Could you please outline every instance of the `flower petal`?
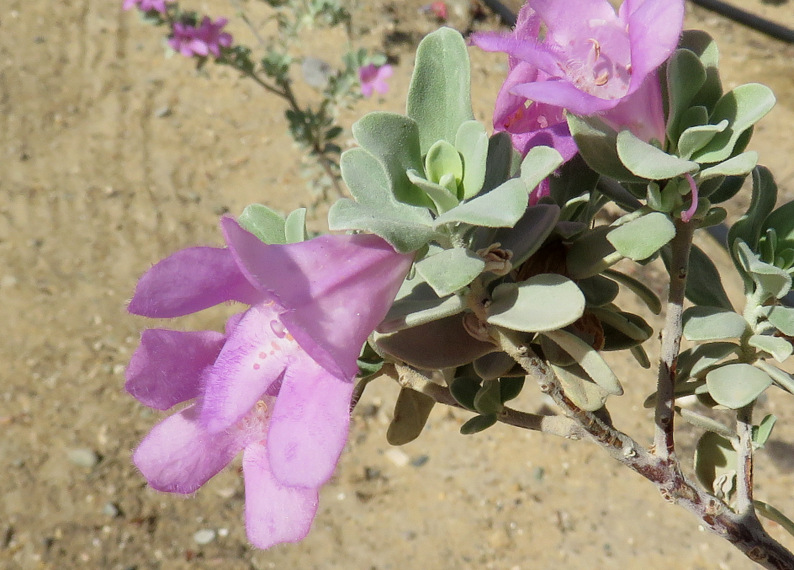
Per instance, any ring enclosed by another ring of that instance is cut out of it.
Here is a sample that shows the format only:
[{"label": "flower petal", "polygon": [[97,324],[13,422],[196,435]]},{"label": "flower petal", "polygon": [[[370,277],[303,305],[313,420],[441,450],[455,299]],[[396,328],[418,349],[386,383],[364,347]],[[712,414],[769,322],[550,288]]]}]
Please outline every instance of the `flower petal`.
[{"label": "flower petal", "polygon": [[684,11],[684,2],[680,0],[627,0],[620,14],[627,19],[631,48],[632,77],[630,94],[640,87],[648,74],[652,72],[668,59],[677,47],[683,25]]},{"label": "flower petal", "polygon": [[253,304],[261,300],[262,296],[247,280],[236,264],[234,258],[227,248],[195,247],[181,250],[161,261],[146,272],[138,282],[135,293],[128,307],[129,313],[156,318],[171,318],[196,312],[227,301],[238,301],[248,304]]},{"label": "flower petal", "polygon": [[287,370],[271,416],[267,443],[271,467],[274,475],[282,483],[304,487],[319,487],[331,477],[346,442],[350,419],[350,403],[354,383],[341,380],[331,375],[305,354]]},{"label": "flower petal", "polygon": [[137,448],[133,455],[133,461],[153,488],[161,491],[185,494],[192,493],[227,465],[242,448],[244,444],[236,432],[222,432],[214,435],[206,432],[199,424],[196,406],[192,405],[158,423]]},{"label": "flower petal", "polygon": [[208,431],[214,433],[230,427],[248,412],[273,383],[279,380],[294,354],[302,351],[296,342],[286,335],[279,319],[280,308],[274,303],[267,304],[261,303],[250,308],[234,328],[212,367],[206,374],[201,415],[201,421]]},{"label": "flower petal", "polygon": [[247,535],[251,543],[258,548],[265,549],[280,543],[289,542],[296,542],[305,538],[309,531],[318,507],[318,489],[285,486],[274,479],[270,470],[267,451],[264,446],[255,443],[246,447],[243,458],[243,465],[245,484],[245,511]]},{"label": "flower petal", "polygon": [[142,403],[156,409],[165,410],[177,404],[197,397],[199,393],[201,374],[214,363],[225,341],[225,335],[214,331],[196,331],[188,332],[160,329],[147,329],[142,333],[140,345],[133,355],[126,370],[126,390]]},{"label": "flower petal", "polygon": [[518,95],[534,101],[565,108],[574,114],[589,115],[612,108],[619,103],[621,99],[603,99],[580,90],[570,83],[562,80],[550,79],[551,80],[516,85],[511,91],[514,95]]},{"label": "flower petal", "polygon": [[256,283],[261,290],[275,296],[287,311],[280,318],[301,346],[313,358],[333,374],[350,379],[357,373],[356,361],[364,341],[386,314],[412,262],[412,255],[398,254],[382,239],[373,235],[324,235],[305,242],[283,245],[266,245],[252,234],[242,229],[234,219],[226,216],[221,222],[227,243],[251,283]]}]

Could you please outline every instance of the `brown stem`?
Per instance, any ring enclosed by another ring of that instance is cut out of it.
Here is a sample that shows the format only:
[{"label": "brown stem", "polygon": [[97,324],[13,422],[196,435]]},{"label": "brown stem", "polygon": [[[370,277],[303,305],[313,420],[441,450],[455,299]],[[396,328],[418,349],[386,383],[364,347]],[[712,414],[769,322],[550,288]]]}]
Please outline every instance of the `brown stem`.
[{"label": "brown stem", "polygon": [[739,443],[738,447],[737,474],[737,500],[736,509],[738,513],[754,514],[753,499],[753,455],[752,432],[752,412],[754,403],[751,403],[737,411],[737,430]]},{"label": "brown stem", "polygon": [[655,415],[654,453],[661,459],[674,458],[675,451],[674,430],[674,388],[677,362],[682,334],[682,315],[690,253],[694,229],[694,224],[676,220],[676,234],[671,243],[672,257],[669,270],[670,276],[670,284],[665,322],[661,335],[660,360],[657,381],[657,397]]},{"label": "brown stem", "polygon": [[525,346],[514,340],[509,332],[494,329],[494,337],[505,351],[531,376],[537,380],[541,390],[548,394],[565,413],[582,427],[588,438],[606,451],[609,455],[655,484],[664,498],[670,502],[678,504],[695,515],[706,528],[729,541],[749,558],[765,568],[776,570],[791,570],[794,566],[794,555],[765,532],[753,509],[738,513],[731,510],[725,503],[689,482],[680,469],[680,465],[672,454],[665,457],[650,453],[627,435],[602,421],[594,414],[578,408],[564,393],[556,376],[551,369]]}]

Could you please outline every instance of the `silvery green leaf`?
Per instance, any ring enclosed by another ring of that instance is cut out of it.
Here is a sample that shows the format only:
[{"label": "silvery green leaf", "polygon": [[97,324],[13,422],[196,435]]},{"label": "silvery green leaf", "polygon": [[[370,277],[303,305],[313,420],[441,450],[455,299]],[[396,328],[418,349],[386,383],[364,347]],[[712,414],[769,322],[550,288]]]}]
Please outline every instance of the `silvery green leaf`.
[{"label": "silvery green leaf", "polygon": [[583,410],[588,411],[595,411],[601,409],[609,396],[608,392],[592,381],[588,378],[580,367],[566,368],[550,364],[552,369],[560,382],[562,388],[568,398],[577,406]]},{"label": "silvery green leaf", "polygon": [[475,339],[465,330],[461,314],[427,322],[421,325],[388,334],[375,334],[374,343],[380,351],[414,367],[426,370],[439,370],[461,366],[470,363],[486,354],[497,350],[494,344]]},{"label": "silvery green leaf", "polygon": [[415,264],[416,270],[433,289],[439,297],[445,297],[465,287],[481,273],[485,267],[485,262],[473,252],[463,248],[451,248],[426,257]]},{"label": "silvery green leaf", "polygon": [[660,212],[652,212],[613,229],[607,234],[606,238],[614,247],[622,255],[636,261],[646,259],[655,253],[675,236],[675,226],[668,216]]},{"label": "silvery green leaf", "polygon": [[715,419],[707,417],[685,408],[677,409],[677,410],[681,417],[689,423],[694,426],[720,435],[728,439],[736,437],[736,434],[723,424]]},{"label": "silvery green leaf", "polygon": [[650,369],[651,363],[649,358],[642,345],[637,345],[630,348],[629,350],[632,355],[640,366],[645,369]]},{"label": "silvery green leaf", "polygon": [[767,216],[763,223],[762,230],[764,232],[769,229],[774,229],[776,234],[777,242],[775,248],[777,251],[794,248],[794,202],[786,202]]},{"label": "silvery green leaf", "polygon": [[465,422],[460,428],[460,433],[463,435],[472,435],[480,432],[494,425],[497,421],[497,417],[494,413],[490,415],[477,415]]},{"label": "silvery green leaf", "polygon": [[470,64],[465,41],[459,32],[447,27],[443,27],[425,36],[417,48],[415,68],[410,83],[407,104],[407,113],[419,126],[419,133],[421,144],[421,154],[425,154],[436,141],[443,140],[454,144],[457,132],[461,124],[474,118],[471,105],[470,86]]},{"label": "silvery green leaf", "polygon": [[506,402],[515,398],[519,395],[524,386],[525,380],[524,376],[503,378],[499,379],[500,391],[500,397],[502,403]]},{"label": "silvery green leaf", "polygon": [[705,376],[709,393],[717,403],[732,409],[737,409],[743,407],[752,402],[772,384],[772,378],[765,372],[749,364],[743,363],[732,363],[713,369]]},{"label": "silvery green leaf", "polygon": [[[719,272],[710,257],[703,252],[699,247],[693,245],[690,252],[690,256],[685,295],[694,304],[721,308],[732,310],[732,305],[724,289]],[[670,249],[665,247],[662,251],[662,258],[669,272],[670,258]]]},{"label": "silvery green leaf", "polygon": [[757,513],[778,524],[791,535],[794,536],[794,521],[785,516],[782,512],[773,506],[758,500],[753,500],[753,505]]},{"label": "silvery green leaf", "polygon": [[608,304],[612,302],[618,294],[619,290],[618,284],[614,281],[600,275],[595,275],[578,281],[578,285],[585,297],[587,305],[591,307],[600,307]]},{"label": "silvery green leaf", "polygon": [[515,153],[510,136],[507,132],[497,132],[490,137],[486,162],[486,170],[482,188],[480,194],[485,194],[497,187],[513,176],[513,164]]},{"label": "silvery green leaf", "polygon": [[699,124],[690,127],[683,131],[678,141],[678,151],[681,158],[688,159],[697,151],[701,149],[709,143],[717,133],[724,131],[728,124],[728,120],[722,120],[718,125],[703,124]]},{"label": "silvery green leaf", "polygon": [[476,372],[483,380],[494,380],[508,374],[516,365],[515,360],[504,352],[495,352],[485,355],[474,361],[473,365]]},{"label": "silvery green leaf", "polygon": [[604,270],[604,275],[620,283],[636,294],[646,305],[653,314],[660,314],[662,306],[659,297],[649,288],[645,284],[630,276],[611,269]]},{"label": "silvery green leaf", "polygon": [[520,168],[520,176],[527,188],[530,192],[538,186],[540,182],[552,174],[563,162],[562,156],[556,149],[544,146],[532,147],[522,162]]},{"label": "silvery green leaf", "polygon": [[794,336],[794,308],[779,306],[774,306],[769,308],[767,318],[772,325],[779,331],[788,336]]},{"label": "silvery green leaf", "polygon": [[431,397],[407,388],[402,388],[395,403],[393,418],[388,428],[386,436],[389,444],[397,446],[406,444],[414,440],[420,435],[435,404],[435,400]]},{"label": "silvery green leaf", "polygon": [[708,490],[715,493],[719,497],[729,499],[734,489],[738,456],[732,445],[731,440],[713,432],[706,432],[701,437],[697,445],[694,457],[694,464],[696,475],[701,484]]},{"label": "silvery green leaf", "polygon": [[[596,172],[596,180],[593,181],[599,193],[609,198],[626,211],[631,212],[636,210],[642,207],[642,203],[625,187],[617,181],[607,177],[598,177]],[[557,177],[551,177],[551,194],[559,204],[554,192],[555,184],[559,182]],[[590,190],[592,185],[585,183],[577,186],[579,189]],[[566,168],[576,157],[565,164],[562,168],[562,177],[566,177]],[[586,174],[591,174],[594,172],[587,167]]]},{"label": "silvery green leaf", "polygon": [[728,235],[728,249],[733,250],[735,241],[740,238],[752,249],[756,248],[761,234],[766,228],[765,221],[774,208],[777,198],[777,186],[771,173],[768,169],[762,166],[758,166],[753,170],[752,177],[753,181],[751,201],[747,211],[730,229]]},{"label": "silvery green leaf", "polygon": [[299,208],[292,211],[287,217],[285,221],[284,234],[285,232],[286,243],[297,243],[305,241],[309,238],[306,229],[306,208]]},{"label": "silvery green leaf", "polygon": [[412,169],[423,174],[423,166],[421,157],[418,126],[411,118],[393,113],[381,112],[371,112],[352,125],[352,132],[359,145],[373,155],[385,169],[391,191],[397,201],[417,206],[429,206],[430,202],[424,194],[409,181],[406,172]]},{"label": "silvery green leaf", "polygon": [[500,243],[500,248],[512,251],[513,255],[511,262],[515,268],[522,263],[539,249],[547,238],[554,230],[559,217],[559,206],[548,204],[539,204],[528,207],[521,218],[513,228],[501,228],[491,234],[492,230],[489,230],[489,239],[484,241],[477,240],[477,249],[486,247],[492,243]]},{"label": "silvery green leaf", "polygon": [[792,278],[786,271],[767,263],[762,262],[754,252],[741,240],[735,240],[734,245],[734,253],[742,268],[749,276],[755,285],[756,289],[763,293],[761,303],[771,296],[779,300],[791,290]]},{"label": "silvery green leaf", "polygon": [[743,335],[748,327],[747,321],[740,315],[730,310],[716,307],[694,306],[685,310],[683,314],[683,334],[686,339],[692,341],[706,341],[739,338]]},{"label": "silvery green leaf", "polygon": [[479,391],[482,383],[481,379],[469,374],[463,374],[454,378],[449,386],[451,395],[460,405],[469,410],[474,411],[474,399]]},{"label": "silvery green leaf", "polygon": [[701,194],[709,198],[711,202],[715,204],[723,202],[735,196],[743,187],[746,176],[728,176],[723,179],[717,178],[706,181],[700,188]]},{"label": "silvery green leaf", "polygon": [[762,360],[754,362],[754,366],[755,366],[764,371],[771,377],[778,386],[792,394],[794,394],[794,377],[790,374]]},{"label": "silvery green leaf", "polygon": [[569,249],[566,260],[567,265],[570,275],[575,279],[580,279],[600,273],[623,258],[607,238],[607,234],[614,229],[610,226],[598,226],[589,231],[584,232],[575,239]]},{"label": "silvery green leaf", "polygon": [[261,204],[251,204],[245,208],[238,218],[239,224],[246,230],[253,234],[266,244],[286,244],[284,229],[285,225],[284,218],[279,214],[266,206]]},{"label": "silvery green leaf", "polygon": [[578,337],[564,330],[550,330],[543,333],[572,356],[590,378],[610,395],[623,395],[623,390],[619,381],[608,365],[597,351]]},{"label": "silvery green leaf", "polygon": [[629,130],[624,130],[617,134],[616,141],[617,152],[621,161],[633,174],[642,178],[653,180],[662,180],[676,177],[688,173],[694,173],[700,168],[697,162],[683,159],[666,153],[660,149],[640,139]]},{"label": "silvery green leaf", "polygon": [[405,282],[401,288],[397,298],[384,319],[378,327],[378,331],[382,333],[388,333],[423,324],[435,320],[458,314],[465,309],[465,299],[455,295],[445,298],[439,298],[428,284],[417,278]]},{"label": "silvery green leaf", "polygon": [[772,431],[777,420],[776,416],[768,413],[762,420],[758,426],[754,426],[752,439],[754,448],[758,449],[763,448],[771,435]]},{"label": "silvery green leaf", "polygon": [[716,124],[723,120],[728,120],[730,125],[726,130],[716,135],[708,145],[694,154],[693,158],[701,163],[711,163],[723,161],[731,156],[741,135],[769,112],[775,104],[775,98],[771,89],[761,84],[752,83],[739,86],[728,93],[724,94],[717,103],[710,117],[710,123]]},{"label": "silvery green leaf", "polygon": [[624,166],[618,155],[617,148],[617,132],[596,116],[582,117],[567,113],[566,115],[569,128],[581,155],[590,167],[597,172],[621,182],[646,182],[642,178],[634,174]]},{"label": "silvery green leaf", "polygon": [[687,49],[696,54],[706,72],[705,82],[691,101],[693,105],[701,105],[712,110],[723,93],[719,73],[719,54],[717,43],[706,32],[699,30],[684,30],[678,47]]},{"label": "silvery green leaf", "polygon": [[667,63],[666,73],[669,108],[667,127],[668,139],[676,141],[680,132],[678,124],[681,116],[690,106],[695,96],[706,81],[706,72],[703,65],[695,53],[686,49],[678,49],[672,55]]},{"label": "silvery green leaf", "polygon": [[464,166],[461,157],[454,145],[444,140],[439,140],[430,147],[425,157],[425,172],[428,181],[439,182],[444,175],[449,174],[453,175],[455,180],[459,182],[463,180]]},{"label": "silvery green leaf", "polygon": [[683,133],[691,128],[704,126],[708,124],[709,110],[704,106],[696,105],[686,110],[681,116],[678,123],[678,129]]},{"label": "silvery green leaf", "polygon": [[[706,383],[704,379],[702,380],[698,379],[693,381],[685,382],[677,382],[674,388],[674,398],[676,399],[695,395],[706,389],[705,387]],[[651,408],[656,405],[657,397],[657,393],[655,392],[646,398],[643,404],[643,408]]]},{"label": "silvery green leaf", "polygon": [[794,353],[794,348],[790,342],[784,338],[765,335],[752,335],[748,340],[749,345],[770,354],[779,362],[783,362]]},{"label": "silvery green leaf", "polygon": [[758,154],[754,151],[747,151],[703,170],[698,174],[698,183],[714,177],[721,176],[734,176],[745,175],[751,172],[757,166]]},{"label": "silvery green leaf", "polygon": [[492,302],[488,309],[489,313],[488,323],[517,331],[534,332],[556,330],[568,325],[580,318],[584,312],[585,302],[584,296],[574,282],[564,276],[556,274],[540,274],[520,283],[503,283],[495,288],[492,295]]},{"label": "silvery green leaf", "polygon": [[701,229],[719,225],[727,218],[727,213],[726,209],[718,206],[712,206],[706,213],[700,222],[699,227]]},{"label": "silvery green leaf", "polygon": [[511,179],[487,193],[476,197],[438,216],[434,222],[433,228],[439,228],[446,224],[457,223],[464,223],[477,226],[494,227],[511,227],[520,219],[527,207],[528,195],[525,184],[519,179]]},{"label": "silvery green leaf", "polygon": [[[602,325],[612,327],[632,340],[641,343],[648,339],[653,333],[652,328],[645,323],[639,316],[621,311],[615,311],[608,308],[600,307],[591,307],[589,311],[601,321]],[[641,322],[636,322],[638,318]]]},{"label": "silvery green leaf", "polygon": [[394,209],[380,210],[376,207],[362,204],[344,198],[337,201],[329,210],[328,221],[330,230],[359,230],[373,233],[381,237],[393,246],[398,252],[405,253],[415,251],[429,242],[435,234],[433,228],[420,222],[414,221],[405,216],[405,209]]},{"label": "silvery green leaf", "polygon": [[478,121],[466,121],[460,125],[455,138],[455,146],[463,158],[464,171],[463,176],[463,188],[462,199],[469,199],[477,195],[482,188],[485,178],[489,143],[489,139],[485,127]]},{"label": "silvery green leaf", "polygon": [[406,174],[411,183],[423,190],[434,204],[437,213],[443,213],[457,206],[459,202],[456,195],[440,184],[426,180],[416,170],[408,170]]},{"label": "silvery green leaf", "polygon": [[477,412],[484,415],[497,414],[504,408],[501,399],[501,387],[498,381],[485,381],[478,391],[474,399],[474,407]]},{"label": "silvery green leaf", "polygon": [[677,373],[677,381],[685,380],[691,377],[696,377],[729,356],[739,352],[739,347],[737,344],[728,342],[711,342],[698,345],[681,353],[678,360]]}]

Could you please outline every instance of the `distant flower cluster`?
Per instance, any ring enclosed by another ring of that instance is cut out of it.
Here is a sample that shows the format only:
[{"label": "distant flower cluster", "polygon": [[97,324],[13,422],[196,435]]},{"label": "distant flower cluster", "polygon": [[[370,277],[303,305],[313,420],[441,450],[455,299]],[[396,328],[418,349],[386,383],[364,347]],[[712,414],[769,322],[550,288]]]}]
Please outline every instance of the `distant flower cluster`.
[{"label": "distant flower cluster", "polygon": [[166,5],[167,0],[124,0],[122,7],[125,10],[129,10],[137,6],[140,10],[145,12],[156,11],[162,14],[166,14],[167,10]]},{"label": "distant flower cluster", "polygon": [[167,44],[174,50],[187,57],[197,56],[206,57],[210,54],[216,57],[220,57],[222,47],[229,48],[232,44],[233,39],[230,34],[222,31],[228,20],[223,17],[214,22],[206,15],[197,27],[184,22],[176,22],[173,26],[173,33]]}]

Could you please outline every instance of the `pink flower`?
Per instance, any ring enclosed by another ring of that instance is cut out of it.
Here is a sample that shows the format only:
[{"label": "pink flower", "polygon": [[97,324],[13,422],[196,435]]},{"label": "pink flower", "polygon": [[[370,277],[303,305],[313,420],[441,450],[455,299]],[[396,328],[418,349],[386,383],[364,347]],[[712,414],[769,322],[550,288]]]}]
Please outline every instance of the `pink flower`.
[{"label": "pink flower", "polygon": [[222,17],[213,23],[209,17],[205,16],[198,27],[185,22],[178,22],[174,23],[171,37],[168,41],[169,47],[187,57],[197,56],[206,57],[210,54],[220,58],[221,52],[221,47],[231,47],[233,39],[231,35],[220,31],[229,21]]},{"label": "pink flower", "polygon": [[[607,0],[531,0],[522,8],[523,28],[508,36],[492,33],[474,35],[472,42],[486,51],[504,51],[511,56],[511,71],[517,69],[520,61],[526,64],[527,82],[513,76],[509,94],[537,103],[564,108],[577,115],[602,115],[611,125],[628,128],[646,140],[664,137],[662,101],[656,71],[675,49],[682,29],[684,8],[683,0],[625,0],[617,14]],[[541,42],[539,33],[541,24],[547,29]]]},{"label": "pink flower", "polygon": [[423,10],[432,14],[440,21],[446,21],[448,18],[448,8],[446,3],[442,1],[435,1],[428,5],[423,7]]},{"label": "pink flower", "polygon": [[359,68],[359,77],[361,85],[361,92],[364,97],[370,97],[375,90],[382,95],[388,92],[389,87],[386,81],[392,75],[393,71],[392,66],[387,64],[377,68],[373,63]]},{"label": "pink flower", "polygon": [[[505,131],[510,134],[514,147],[524,156],[535,146],[550,146],[559,151],[565,161],[573,157],[578,151],[572,136],[569,131],[562,107],[552,104],[528,101],[525,97],[513,94],[513,87],[531,82],[547,80],[549,76],[528,63],[511,56],[509,60],[509,73],[496,99],[493,121],[495,132]],[[508,39],[519,41],[523,38],[537,37],[541,23],[529,6],[525,5],[519,13],[516,27]],[[490,45],[492,34],[473,34],[472,43],[481,47],[480,42]]]},{"label": "pink flower", "polygon": [[379,237],[368,235],[324,236],[305,242],[286,245],[266,245],[227,216],[221,221],[228,248],[195,247],[179,251],[154,266],[141,278],[129,307],[131,313],[157,318],[183,316],[226,301],[241,301],[251,308],[229,319],[225,334],[209,331],[187,332],[159,329],[146,330],[127,370],[127,390],[144,404],[161,410],[193,399],[192,403],[156,425],[134,453],[133,461],[155,490],[187,494],[195,491],[242,451],[246,494],[246,523],[249,540],[259,548],[300,540],[307,535],[317,508],[319,487],[330,478],[346,441],[357,356],[367,337],[386,314],[411,264],[411,256],[397,253]]},{"label": "pink flower", "polygon": [[166,2],[170,2],[172,0],[124,0],[122,7],[125,10],[129,10],[136,6],[142,11],[147,12],[152,11],[156,11],[162,14],[166,14],[167,10],[166,6]]}]

